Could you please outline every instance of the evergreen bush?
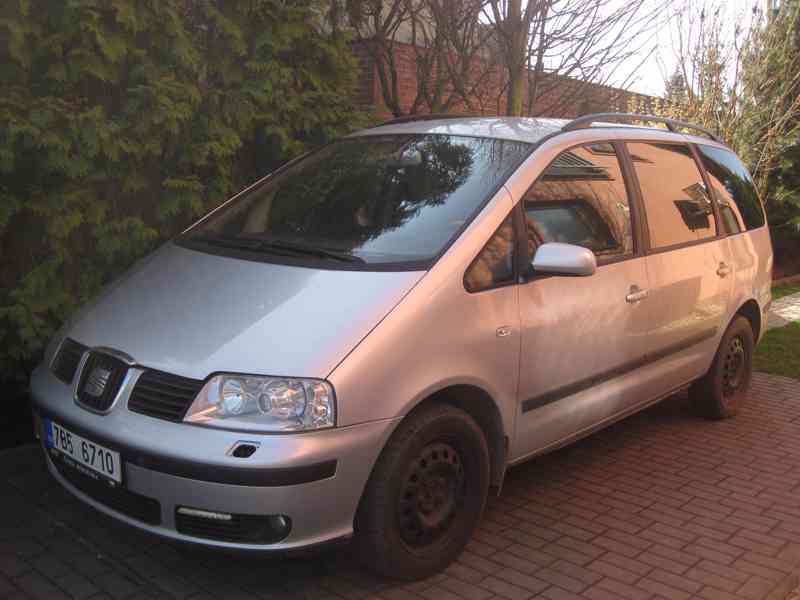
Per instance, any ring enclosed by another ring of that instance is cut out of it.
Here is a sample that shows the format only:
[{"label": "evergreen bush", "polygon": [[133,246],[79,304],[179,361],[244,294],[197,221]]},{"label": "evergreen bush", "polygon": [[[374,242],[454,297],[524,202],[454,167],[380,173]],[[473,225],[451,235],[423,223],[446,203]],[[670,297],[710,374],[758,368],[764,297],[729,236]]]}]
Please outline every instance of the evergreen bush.
[{"label": "evergreen bush", "polygon": [[244,186],[305,149],[347,131],[360,118],[352,105],[356,68],[347,39],[318,28],[323,4],[313,1],[247,0],[5,0],[0,7],[0,380],[19,379],[40,355],[45,342],[70,313],[139,257]]}]

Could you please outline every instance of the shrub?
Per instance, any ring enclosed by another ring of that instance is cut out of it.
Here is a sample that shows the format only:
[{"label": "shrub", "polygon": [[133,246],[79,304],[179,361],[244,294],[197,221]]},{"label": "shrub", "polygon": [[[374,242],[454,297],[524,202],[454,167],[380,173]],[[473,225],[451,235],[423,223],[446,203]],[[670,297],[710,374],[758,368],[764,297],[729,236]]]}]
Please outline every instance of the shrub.
[{"label": "shrub", "polygon": [[316,28],[320,7],[314,1],[286,2],[279,0],[5,0],[0,13],[0,380],[22,376],[61,322],[121,270],[237,190],[289,158],[348,129],[358,118],[352,102],[355,68],[347,40]]}]

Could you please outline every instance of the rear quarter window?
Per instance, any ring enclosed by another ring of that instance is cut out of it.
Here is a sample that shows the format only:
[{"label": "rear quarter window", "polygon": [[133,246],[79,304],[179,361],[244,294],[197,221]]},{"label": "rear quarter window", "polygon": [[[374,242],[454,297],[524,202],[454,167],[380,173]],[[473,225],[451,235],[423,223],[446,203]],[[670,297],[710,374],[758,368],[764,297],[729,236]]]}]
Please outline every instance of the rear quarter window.
[{"label": "rear quarter window", "polygon": [[746,167],[733,152],[719,148],[702,145],[697,146],[713,190],[718,202],[725,231],[730,234],[762,227],[765,223],[765,216],[752,179]]}]

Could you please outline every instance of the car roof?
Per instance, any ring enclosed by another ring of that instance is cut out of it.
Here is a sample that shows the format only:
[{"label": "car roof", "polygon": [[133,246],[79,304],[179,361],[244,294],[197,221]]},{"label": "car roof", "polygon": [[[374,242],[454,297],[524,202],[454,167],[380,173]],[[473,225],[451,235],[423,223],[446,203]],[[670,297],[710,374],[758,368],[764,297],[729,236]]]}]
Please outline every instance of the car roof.
[{"label": "car roof", "polygon": [[[547,137],[566,132],[563,128],[572,122],[568,119],[520,117],[491,117],[473,116],[438,118],[429,118],[424,116],[418,119],[405,119],[400,122],[390,122],[352,133],[349,137],[401,134],[428,134],[466,136],[517,141],[536,144]],[[661,139],[665,136],[670,136],[683,141],[721,145],[704,137],[669,131],[665,129],[620,123],[596,121],[581,130],[634,130],[638,133],[649,132],[655,134]]]},{"label": "car roof", "polygon": [[428,119],[412,120],[399,123],[389,123],[355,132],[352,136],[395,134],[433,134],[467,136],[510,140],[534,143],[549,135],[556,133],[570,121],[561,119],[514,117],[460,117],[458,118]]}]

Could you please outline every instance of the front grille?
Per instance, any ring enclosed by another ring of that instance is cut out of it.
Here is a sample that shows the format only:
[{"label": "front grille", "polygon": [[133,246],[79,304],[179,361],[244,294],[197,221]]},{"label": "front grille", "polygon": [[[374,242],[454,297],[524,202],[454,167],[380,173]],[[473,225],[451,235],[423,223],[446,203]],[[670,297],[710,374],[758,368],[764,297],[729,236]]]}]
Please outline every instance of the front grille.
[{"label": "front grille", "polygon": [[71,383],[73,379],[81,358],[87,347],[71,339],[66,338],[62,343],[52,364],[52,371],[59,379],[66,383]]},{"label": "front grille", "polygon": [[155,370],[145,370],[137,381],[128,401],[129,410],[157,418],[178,422],[182,420],[192,402],[203,387],[203,381],[183,377]]},{"label": "front grille", "polygon": [[152,525],[159,525],[161,521],[161,508],[158,500],[130,491],[119,486],[113,487],[103,480],[95,479],[66,464],[55,451],[51,451],[51,456],[53,463],[60,474],[73,486],[92,499],[110,508],[127,516]]},{"label": "front grille", "polygon": [[91,352],[83,366],[79,382],[77,395],[80,403],[86,407],[100,411],[108,410],[117,394],[128,371],[128,365],[116,357],[100,352]]},{"label": "front grille", "polygon": [[176,510],[175,517],[175,525],[178,532],[191,536],[220,541],[256,544],[269,544],[278,542],[287,536],[291,528],[291,524],[287,517],[283,517],[287,524],[283,527],[277,526],[274,519],[278,516],[232,514],[230,520],[221,520],[184,514]]}]

